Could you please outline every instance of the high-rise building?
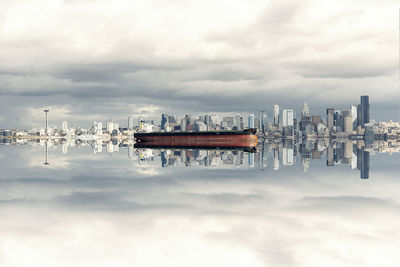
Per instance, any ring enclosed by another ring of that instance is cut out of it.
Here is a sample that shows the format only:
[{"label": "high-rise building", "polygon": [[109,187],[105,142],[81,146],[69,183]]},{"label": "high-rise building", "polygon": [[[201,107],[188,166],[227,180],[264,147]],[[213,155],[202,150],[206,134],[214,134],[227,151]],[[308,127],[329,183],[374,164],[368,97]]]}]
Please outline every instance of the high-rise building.
[{"label": "high-rise building", "polygon": [[181,131],[185,132],[186,130],[187,132],[187,121],[184,117],[182,120],[181,118],[181,122],[180,127]]},{"label": "high-rise building", "polygon": [[112,122],[107,122],[106,126],[107,130],[108,133],[112,133],[114,129],[114,123]]},{"label": "high-rise building", "polygon": [[308,103],[304,103],[301,108],[301,120],[304,121],[309,121],[310,119],[310,109],[308,105],[306,104]]},{"label": "high-rise building", "polygon": [[273,112],[274,126],[278,126],[279,124],[279,105],[273,105]]},{"label": "high-rise building", "polygon": [[334,109],[332,108],[328,108],[326,112],[326,120],[327,126],[330,132],[332,132],[334,124]]},{"label": "high-rise building", "polygon": [[343,122],[343,126],[342,131],[348,135],[350,135],[352,133],[353,127],[351,112],[352,111],[342,111]]},{"label": "high-rise building", "polygon": [[161,129],[164,130],[165,130],[165,127],[168,122],[168,115],[166,114],[162,114],[161,117]]},{"label": "high-rise building", "polygon": [[133,118],[134,117],[130,116],[128,118],[128,129],[131,130],[133,129]]},{"label": "high-rise building", "polygon": [[67,121],[63,121],[62,124],[62,129],[63,131],[67,131],[68,129],[68,125]]},{"label": "high-rise building", "polygon": [[236,114],[234,118],[234,126],[238,127],[239,130],[240,128],[240,118],[241,118],[240,114]]},{"label": "high-rise building", "polygon": [[294,111],[290,109],[284,109],[282,113],[282,117],[283,127],[291,126],[295,125],[293,124],[294,116]]},{"label": "high-rise building", "polygon": [[361,96],[361,126],[364,127],[364,123],[365,124],[370,122],[370,111],[369,96],[365,95],[366,96]]},{"label": "high-rise building", "polygon": [[266,125],[267,121],[267,116],[266,111],[263,110],[259,112],[258,117],[258,123],[260,123],[256,126],[263,132],[264,132],[264,125]]},{"label": "high-rise building", "polygon": [[254,114],[250,114],[248,118],[248,128],[255,128],[255,121]]}]

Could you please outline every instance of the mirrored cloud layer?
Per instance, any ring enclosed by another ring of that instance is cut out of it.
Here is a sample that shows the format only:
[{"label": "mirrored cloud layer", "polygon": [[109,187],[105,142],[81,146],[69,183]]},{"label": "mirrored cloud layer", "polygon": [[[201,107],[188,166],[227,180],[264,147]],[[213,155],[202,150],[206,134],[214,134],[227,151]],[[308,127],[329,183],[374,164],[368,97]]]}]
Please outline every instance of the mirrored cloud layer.
[{"label": "mirrored cloud layer", "polygon": [[[220,266],[276,266],[390,266],[397,262],[399,194],[396,164],[400,156],[375,155],[372,164],[373,179],[360,180],[358,174],[346,168],[334,168],[327,172],[327,167],[312,161],[309,173],[304,173],[295,166],[284,166],[280,172],[264,171],[257,169],[175,168],[160,168],[159,162],[143,166],[136,161],[129,160],[123,150],[112,154],[91,154],[90,150],[84,151],[73,149],[66,155],[54,149],[50,149],[51,165],[43,166],[43,149],[39,147],[23,146],[12,147],[2,146],[1,158],[3,171],[0,175],[1,253],[0,262],[2,266],[116,266],[157,266],[161,265]],[[47,168],[60,162],[59,168]]]}]

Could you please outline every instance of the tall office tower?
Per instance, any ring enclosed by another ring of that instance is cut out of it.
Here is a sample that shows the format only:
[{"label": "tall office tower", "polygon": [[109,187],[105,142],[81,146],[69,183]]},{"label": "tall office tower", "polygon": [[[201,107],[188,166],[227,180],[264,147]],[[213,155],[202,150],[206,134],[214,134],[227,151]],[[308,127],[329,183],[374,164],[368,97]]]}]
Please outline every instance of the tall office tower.
[{"label": "tall office tower", "polygon": [[112,132],[114,129],[114,123],[112,122],[107,122],[106,129],[107,127],[107,131],[108,133],[112,133]]},{"label": "tall office tower", "polygon": [[240,114],[236,114],[234,118],[234,126],[238,126],[236,127],[240,128]]},{"label": "tall office tower", "polygon": [[301,120],[304,121],[309,121],[310,119],[310,110],[309,106],[305,103],[301,106]]},{"label": "tall office tower", "polygon": [[357,106],[357,126],[361,126],[362,124],[362,117],[361,106],[359,103]]},{"label": "tall office tower", "polygon": [[259,112],[258,117],[259,121],[259,125],[256,126],[259,128],[263,133],[264,131],[264,125],[266,124],[267,120],[267,116],[266,111],[263,110]]},{"label": "tall office tower", "polygon": [[294,122],[294,111],[290,109],[284,109],[282,113],[282,117],[283,127],[292,126],[294,125],[293,120]]},{"label": "tall office tower", "polygon": [[254,128],[255,126],[255,121],[254,114],[250,114],[248,118],[248,128]]},{"label": "tall office tower", "polygon": [[334,114],[334,124],[336,127],[336,131],[338,132],[342,132],[343,130],[343,116],[341,111],[336,111]]},{"label": "tall office tower", "polygon": [[343,122],[343,126],[342,131],[348,135],[352,133],[353,127],[352,120],[351,111],[342,111]]},{"label": "tall office tower", "polygon": [[161,117],[161,129],[164,130],[165,130],[166,126],[165,128],[166,123],[168,123],[168,115],[166,114],[162,114]]},{"label": "tall office tower", "polygon": [[365,124],[370,122],[370,109],[369,100],[369,96],[365,95],[367,96],[361,96],[361,126],[364,127],[364,123]]},{"label": "tall office tower", "polygon": [[357,126],[355,125],[357,118],[357,107],[352,105],[350,108],[350,112],[352,119],[353,128],[356,128],[353,126]]},{"label": "tall office tower", "polygon": [[334,109],[332,108],[328,108],[326,112],[326,120],[327,126],[330,132],[332,131],[334,124]]},{"label": "tall office tower", "polygon": [[63,131],[67,131],[68,129],[68,125],[67,121],[63,121],[62,124],[62,129]]},{"label": "tall office tower", "polygon": [[274,126],[278,126],[279,124],[279,105],[273,105],[273,112]]},{"label": "tall office tower", "polygon": [[184,117],[183,119],[181,119],[180,127],[181,131],[185,132],[187,129],[187,121]]},{"label": "tall office tower", "polygon": [[131,130],[133,129],[133,118],[134,117],[130,116],[128,118],[128,129]]}]

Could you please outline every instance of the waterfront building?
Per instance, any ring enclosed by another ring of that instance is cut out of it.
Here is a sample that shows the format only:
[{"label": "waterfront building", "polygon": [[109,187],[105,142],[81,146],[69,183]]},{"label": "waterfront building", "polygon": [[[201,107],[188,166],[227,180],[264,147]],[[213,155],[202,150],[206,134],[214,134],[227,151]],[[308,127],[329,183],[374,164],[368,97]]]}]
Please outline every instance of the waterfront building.
[{"label": "waterfront building", "polygon": [[112,122],[107,122],[106,127],[107,132],[111,134],[114,129],[114,123]]},{"label": "waterfront building", "polygon": [[254,128],[255,126],[255,121],[254,114],[250,114],[248,118],[248,128]]},{"label": "waterfront building", "polygon": [[282,117],[283,127],[292,126],[294,125],[294,111],[290,109],[284,109],[282,113]]},{"label": "waterfront building", "polygon": [[327,126],[330,132],[331,133],[332,133],[334,124],[334,109],[332,108],[328,108],[326,111],[326,120]]},{"label": "waterfront building", "polygon": [[306,104],[308,103],[304,103],[301,107],[301,120],[304,121],[309,121],[310,119],[310,109],[308,105]]},{"label": "waterfront building", "polygon": [[68,125],[67,121],[63,121],[62,124],[62,130],[65,132],[69,131],[68,130]]},{"label": "waterfront building", "polygon": [[273,105],[273,114],[274,126],[279,126],[279,105]]},{"label": "waterfront building", "polygon": [[361,113],[361,122],[360,124],[363,128],[365,124],[370,122],[370,111],[369,96],[365,95],[363,96],[361,96],[360,113]]}]

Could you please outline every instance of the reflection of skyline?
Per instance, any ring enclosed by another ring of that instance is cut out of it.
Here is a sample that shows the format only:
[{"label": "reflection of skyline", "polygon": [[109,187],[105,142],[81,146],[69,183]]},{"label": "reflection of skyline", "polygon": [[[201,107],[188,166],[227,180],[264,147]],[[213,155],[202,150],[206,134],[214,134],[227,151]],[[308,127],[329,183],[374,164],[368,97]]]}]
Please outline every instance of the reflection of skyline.
[{"label": "reflection of skyline", "polygon": [[180,147],[170,148],[163,147],[153,148],[142,146],[136,148],[134,144],[124,141],[113,140],[109,142],[104,142],[100,140],[64,140],[57,139],[53,140],[39,140],[13,143],[14,145],[27,144],[44,146],[45,155],[44,165],[50,165],[48,152],[49,148],[60,146],[63,154],[68,153],[69,147],[88,147],[95,153],[118,153],[127,150],[128,159],[136,160],[141,164],[152,162],[163,168],[177,166],[194,166],[228,168],[257,168],[262,170],[271,169],[275,171],[292,166],[299,165],[306,173],[310,168],[311,162],[326,160],[326,166],[330,167],[338,165],[348,166],[352,169],[359,169],[361,178],[368,179],[370,167],[370,155],[376,153],[390,153],[399,152],[400,146],[396,141],[389,142],[379,141],[368,143],[362,141],[346,141],[340,142],[324,139],[301,140],[301,142],[295,142],[291,140],[276,140],[261,142],[254,150],[246,148],[240,149],[200,148],[184,148]]}]

